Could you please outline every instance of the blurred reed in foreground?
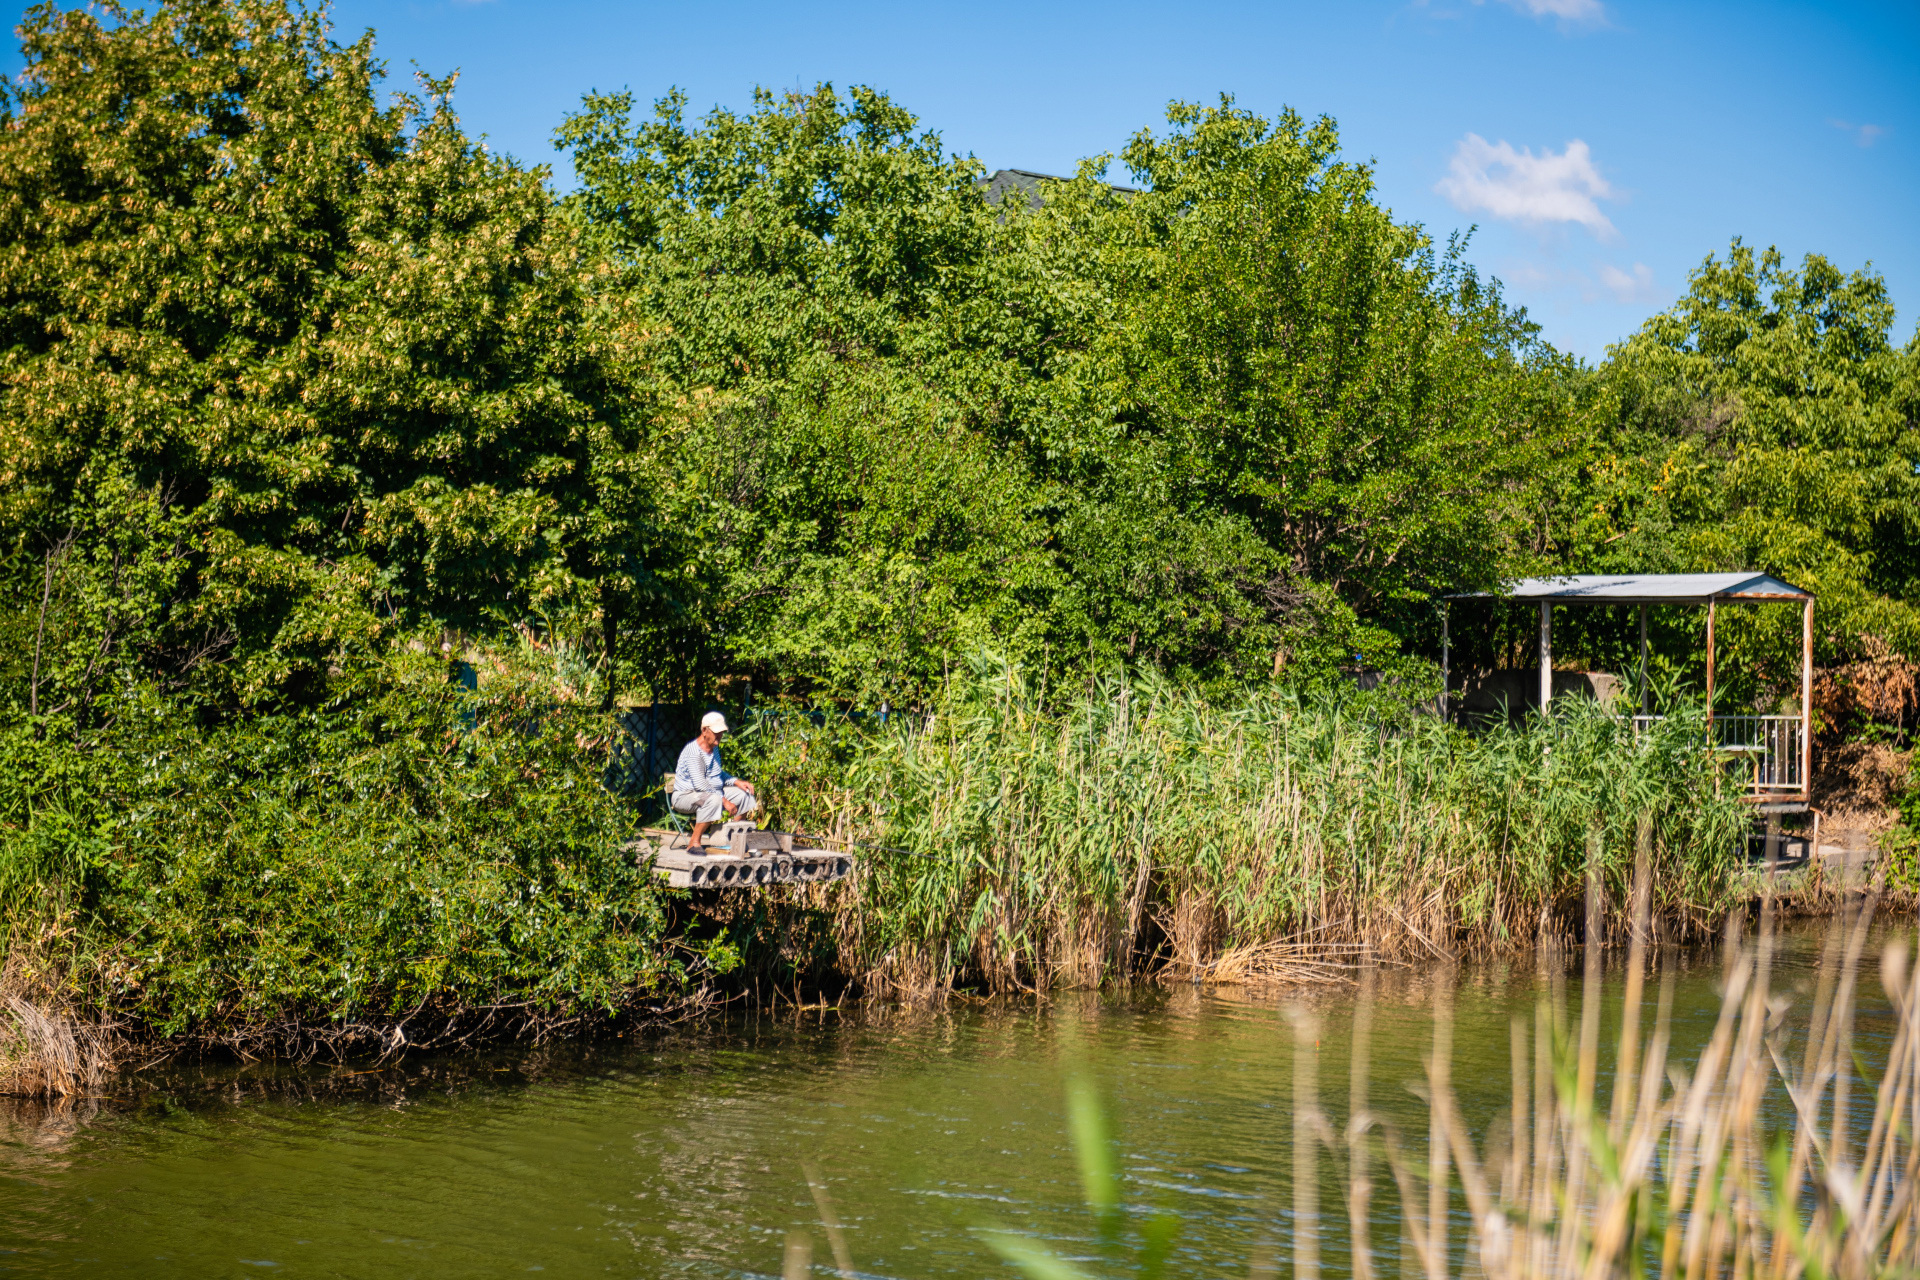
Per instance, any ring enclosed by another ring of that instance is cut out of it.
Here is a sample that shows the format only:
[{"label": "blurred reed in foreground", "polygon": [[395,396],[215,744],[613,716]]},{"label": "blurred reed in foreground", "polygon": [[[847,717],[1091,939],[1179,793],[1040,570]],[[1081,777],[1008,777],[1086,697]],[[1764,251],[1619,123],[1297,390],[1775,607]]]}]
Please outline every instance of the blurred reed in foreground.
[{"label": "blurred reed in foreground", "polygon": [[1214,981],[1350,970],[1359,956],[1443,958],[1581,936],[1585,877],[1591,865],[1601,886],[1601,931],[1621,928],[1635,865],[1646,867],[1650,917],[1670,938],[1708,936],[1736,897],[1748,812],[1718,778],[1698,708],[1682,708],[1640,735],[1589,701],[1569,699],[1550,716],[1472,736],[1383,696],[1309,698],[1261,692],[1228,709],[1154,680],[1094,682],[1075,694],[1042,696],[1017,669],[985,665],[953,680],[932,714],[883,727],[768,715],[741,746],[778,804],[780,824],[873,844],[853,881],[814,899],[834,911],[835,967],[881,992],[920,993],[972,981],[997,991],[1098,982],[1148,971]]},{"label": "blurred reed in foreground", "polygon": [[[1603,1104],[1598,1090],[1601,1013],[1599,948],[1588,948],[1578,1033],[1567,1027],[1563,1003],[1542,1000],[1530,1025],[1517,1016],[1512,1027],[1512,1100],[1506,1126],[1477,1145],[1461,1116],[1447,1073],[1448,1000],[1436,994],[1433,1049],[1426,1072],[1435,1141],[1424,1180],[1428,1189],[1458,1187],[1472,1219],[1464,1239],[1451,1238],[1445,1216],[1418,1207],[1421,1176],[1399,1153],[1397,1140],[1361,1106],[1350,1117],[1345,1138],[1349,1161],[1377,1135],[1397,1184],[1414,1254],[1429,1277],[1474,1271],[1497,1277],[1839,1277],[1911,1276],[1920,1270],[1915,1194],[1920,1161],[1920,990],[1903,944],[1887,948],[1879,972],[1896,1022],[1887,1060],[1877,1081],[1854,1054],[1853,1022],[1875,895],[1869,894],[1828,931],[1811,1007],[1802,1015],[1773,983],[1774,919],[1770,901],[1750,944],[1729,925],[1719,1020],[1697,1063],[1676,1063],[1668,1057],[1674,970],[1663,968],[1652,1027],[1642,1036],[1647,948],[1638,929],[1629,961],[1610,1095]],[[1874,1098],[1870,1118],[1849,1100],[1857,1088]],[[1357,1259],[1371,1253],[1364,1231],[1355,1238]]]},{"label": "blurred reed in foreground", "polygon": [[[1601,949],[1588,947],[1577,1028],[1569,1024],[1564,982],[1545,987],[1532,1015],[1511,1021],[1511,1106],[1479,1135],[1465,1124],[1451,1077],[1454,988],[1445,970],[1433,984],[1431,1036],[1422,1093],[1429,1106],[1425,1153],[1370,1104],[1371,979],[1363,981],[1353,1026],[1345,1124],[1325,1104],[1317,1069],[1318,1015],[1295,1008],[1291,1213],[1275,1215],[1272,1253],[1256,1257],[1250,1274],[1319,1280],[1324,1234],[1356,1280],[1396,1273],[1405,1280],[1621,1280],[1648,1275],[1688,1280],[1888,1280],[1920,1274],[1920,979],[1902,942],[1885,948],[1878,967],[1893,1025],[1884,1062],[1868,1067],[1855,1052],[1853,1028],[1876,895],[1870,892],[1826,933],[1809,1009],[1799,1010],[1773,982],[1775,936],[1770,903],[1754,940],[1727,937],[1718,1021],[1695,1063],[1670,1058],[1675,965],[1661,965],[1650,1026],[1645,1019],[1650,948],[1636,927],[1611,1059],[1611,1088],[1603,1090]],[[1069,1262],[1036,1237],[982,1225],[981,1236],[1005,1260],[1040,1280],[1083,1280],[1091,1270],[1155,1280],[1179,1268],[1179,1216],[1126,1202],[1128,1190],[1091,1083],[1068,1079],[1068,1112],[1092,1221]],[[1393,1248],[1375,1237],[1382,1200],[1401,1230]],[[1337,1187],[1345,1205],[1322,1209],[1322,1189]]]}]

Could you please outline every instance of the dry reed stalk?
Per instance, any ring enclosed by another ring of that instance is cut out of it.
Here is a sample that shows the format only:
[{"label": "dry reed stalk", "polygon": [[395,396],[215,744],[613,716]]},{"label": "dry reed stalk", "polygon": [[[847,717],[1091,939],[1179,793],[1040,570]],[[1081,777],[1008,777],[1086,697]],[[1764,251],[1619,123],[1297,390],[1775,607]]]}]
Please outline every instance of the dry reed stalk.
[{"label": "dry reed stalk", "polygon": [[[1880,970],[1897,1026],[1864,1136],[1840,1082],[1854,1072],[1851,1027],[1858,962],[1872,917],[1871,895],[1842,926],[1844,940],[1826,946],[1800,1068],[1789,1067],[1782,1002],[1771,986],[1772,920],[1765,917],[1752,944],[1731,930],[1720,1016],[1692,1075],[1667,1059],[1675,985],[1670,965],[1663,974],[1651,1033],[1639,1040],[1646,944],[1635,940],[1623,1005],[1613,1099],[1603,1116],[1594,1104],[1599,996],[1594,968],[1587,969],[1578,1042],[1557,1051],[1547,1003],[1539,1005],[1530,1037],[1523,1019],[1512,1021],[1512,1130],[1480,1153],[1460,1116],[1440,1046],[1450,1032],[1447,1001],[1435,998],[1433,1055],[1428,1062],[1431,1138],[1424,1211],[1417,1209],[1422,1180],[1388,1133],[1383,1146],[1400,1187],[1403,1216],[1426,1274],[1439,1280],[1450,1267],[1441,1209],[1453,1184],[1444,1161],[1449,1158],[1472,1215],[1467,1254],[1490,1280],[1613,1280],[1647,1273],[1675,1278],[1883,1280],[1920,1271],[1920,1146],[1920,984],[1901,946],[1889,948]],[[1782,1086],[1793,1115],[1792,1141],[1769,1126],[1768,1098]],[[1356,1220],[1356,1257],[1369,1246]]]},{"label": "dry reed stalk", "polygon": [[1319,1200],[1318,1155],[1324,1121],[1319,1117],[1317,1063],[1321,1030],[1320,1019],[1303,1008],[1296,1008],[1293,1015],[1295,1046],[1293,1078],[1294,1100],[1292,1120],[1293,1156],[1292,1176],[1295,1280],[1319,1280]]},{"label": "dry reed stalk", "polygon": [[1369,1088],[1373,1003],[1376,969],[1369,963],[1362,970],[1351,1033],[1349,1119],[1346,1135],[1349,1167],[1348,1192],[1349,1223],[1354,1247],[1352,1251],[1355,1280],[1373,1280],[1374,1274],[1369,1243],[1370,1208],[1372,1192],[1370,1150],[1366,1140],[1370,1119]]},{"label": "dry reed stalk", "polygon": [[810,1161],[803,1160],[800,1165],[806,1179],[842,1280],[854,1280],[855,1272],[845,1237],[826,1186],[817,1169]]},{"label": "dry reed stalk", "polygon": [[1428,1168],[1428,1198],[1424,1227],[1429,1242],[1424,1254],[1428,1280],[1445,1280],[1449,1221],[1448,1204],[1449,1194],[1448,1153],[1439,1098],[1451,1096],[1453,973],[1445,966],[1435,974],[1431,1053],[1427,1062],[1428,1086],[1437,1105],[1430,1105]]},{"label": "dry reed stalk", "polygon": [[1300,939],[1282,939],[1228,948],[1207,962],[1171,961],[1157,975],[1161,981],[1193,981],[1225,986],[1277,983],[1287,985],[1354,983],[1371,952],[1364,943]]},{"label": "dry reed stalk", "polygon": [[812,1242],[805,1234],[796,1230],[788,1232],[783,1253],[782,1280],[807,1280],[812,1272]]},{"label": "dry reed stalk", "polygon": [[1535,1009],[1534,1027],[1533,1130],[1535,1136],[1532,1165],[1524,1167],[1528,1229],[1527,1246],[1530,1265],[1537,1267],[1543,1264],[1548,1237],[1545,1229],[1552,1209],[1552,1178],[1546,1174],[1555,1167],[1558,1134],[1553,1122],[1552,1095],[1554,1084],[1551,1055],[1553,1022],[1551,1009],[1545,1001],[1537,1001]]},{"label": "dry reed stalk", "polygon": [[116,1060],[111,1029],[79,1022],[14,995],[4,997],[4,1009],[14,1025],[0,1034],[0,1093],[22,1096],[56,1098],[89,1098],[102,1096]]},{"label": "dry reed stalk", "polygon": [[69,1007],[71,996],[64,962],[51,952],[46,936],[22,936],[17,931],[9,941],[4,966],[0,966],[0,1094],[55,1099],[101,1098],[116,1066],[122,1044],[117,1026],[75,1016]]}]

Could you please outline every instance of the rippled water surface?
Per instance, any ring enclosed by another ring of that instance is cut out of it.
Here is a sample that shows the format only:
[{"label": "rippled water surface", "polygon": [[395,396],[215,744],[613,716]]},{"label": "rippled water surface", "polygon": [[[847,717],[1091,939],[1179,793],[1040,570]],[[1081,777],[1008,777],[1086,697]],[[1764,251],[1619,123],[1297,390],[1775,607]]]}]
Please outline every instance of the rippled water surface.
[{"label": "rippled water surface", "polygon": [[[43,1275],[252,1276],[776,1276],[789,1230],[809,1232],[821,1276],[832,1262],[803,1167],[818,1170],[861,1274],[908,1277],[1008,1275],[979,1237],[987,1225],[1030,1233],[1065,1255],[1089,1253],[1091,1232],[1065,1117],[1063,1079],[1074,1068],[1089,1072],[1107,1097],[1131,1209],[1181,1214],[1181,1275],[1244,1275],[1282,1239],[1291,1202],[1293,1032],[1285,993],[1180,989],[1126,998],[1071,997],[1046,1004],[955,1005],[943,1011],[806,1012],[722,1022],[614,1044],[425,1063],[364,1075],[225,1071],[167,1077],[150,1092],[85,1114],[18,1109],[0,1118],[0,1269]],[[1510,1021],[1554,986],[1531,967],[1492,965],[1462,970],[1457,985],[1454,1071],[1465,1114],[1482,1132],[1508,1098]],[[1430,975],[1386,977],[1375,1006],[1369,1092],[1418,1152],[1425,1140],[1425,1108],[1405,1086],[1419,1078],[1430,1035]],[[1321,1092],[1336,1124],[1347,1114],[1353,995],[1345,990],[1311,997],[1324,1026],[1316,1056]],[[1676,958],[1675,1057],[1690,1058],[1717,1012],[1717,960]],[[1808,988],[1813,935],[1799,936],[1776,978],[1788,992]],[[1887,1027],[1877,983],[1868,982],[1860,1022],[1868,1054]],[[1376,1201],[1376,1245],[1390,1256],[1397,1236],[1389,1188]],[[1324,1245],[1329,1274],[1346,1270],[1338,1238]],[[1607,982],[1609,1022],[1620,998],[1616,973]],[[1562,980],[1577,1019],[1578,977]],[[1338,1205],[1330,1169],[1322,1203]]]}]

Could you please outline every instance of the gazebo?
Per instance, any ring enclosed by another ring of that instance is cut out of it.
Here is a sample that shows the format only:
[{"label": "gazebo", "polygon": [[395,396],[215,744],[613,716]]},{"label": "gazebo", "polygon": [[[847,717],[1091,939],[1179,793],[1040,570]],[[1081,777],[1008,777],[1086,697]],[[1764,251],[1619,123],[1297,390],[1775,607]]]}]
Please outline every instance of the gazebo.
[{"label": "gazebo", "polygon": [[[1521,579],[1494,593],[1465,593],[1447,599],[1498,598],[1539,602],[1539,705],[1544,708],[1552,698],[1552,610],[1554,605],[1634,605],[1638,607],[1640,658],[1637,725],[1651,719],[1647,702],[1647,609],[1649,605],[1693,605],[1706,607],[1706,692],[1713,747],[1752,762],[1746,798],[1775,811],[1801,811],[1809,801],[1813,593],[1764,573],[1702,573],[1686,574],[1578,575]],[[1798,601],[1802,607],[1802,649],[1799,715],[1716,715],[1713,710],[1716,611],[1720,603],[1781,603]],[[1446,608],[1441,609],[1443,688],[1450,688],[1450,643]]]}]

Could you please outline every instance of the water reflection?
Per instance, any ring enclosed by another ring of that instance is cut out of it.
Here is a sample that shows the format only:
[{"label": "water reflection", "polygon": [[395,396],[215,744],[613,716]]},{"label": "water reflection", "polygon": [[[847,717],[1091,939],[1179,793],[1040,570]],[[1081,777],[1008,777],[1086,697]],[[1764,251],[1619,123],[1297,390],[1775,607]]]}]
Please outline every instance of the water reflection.
[{"label": "water reflection", "polygon": [[[1293,1179],[1296,1066],[1311,1066],[1335,1127],[1345,1122],[1355,1004],[1351,991],[1181,988],[1116,997],[1068,996],[1042,1004],[957,1004],[943,1011],[875,1009],[750,1018],[635,1041],[415,1063],[368,1074],[267,1069],[185,1072],[158,1080],[152,1092],[97,1113],[1,1110],[0,1268],[41,1275],[483,1275],[525,1273],[710,1276],[779,1273],[790,1231],[811,1235],[816,1273],[833,1273],[811,1168],[864,1275],[973,1276],[1003,1272],[977,1233],[986,1224],[1028,1233],[1069,1258],[1096,1247],[1062,1107],[1062,1078],[1086,1069],[1105,1095],[1119,1136],[1128,1211],[1180,1215],[1179,1274],[1241,1276],[1268,1260],[1301,1205],[1344,1221],[1344,1188],[1330,1182],[1297,1199]],[[1428,1134],[1421,1059],[1431,1044],[1434,985],[1452,984],[1452,1076],[1467,1123],[1485,1141],[1510,1094],[1510,1019],[1557,986],[1577,1017],[1579,988],[1558,965],[1498,961],[1452,971],[1390,970],[1379,974],[1365,1077],[1372,1107],[1393,1123],[1417,1161]],[[1674,1058],[1687,1061],[1713,1029],[1719,960],[1705,953],[1664,958],[1675,975]],[[1794,935],[1775,966],[1779,990],[1810,990],[1818,935]],[[1398,1203],[1382,1177],[1370,1210],[1382,1267],[1392,1268]],[[1885,1038],[1887,1013],[1869,981],[1859,1020],[1864,1054]],[[1330,1222],[1319,1244],[1324,1274],[1347,1275],[1346,1232]],[[1603,1025],[1611,1025],[1621,995],[1617,976],[1607,984]],[[1296,1005],[1318,1033],[1295,1042]]]}]

